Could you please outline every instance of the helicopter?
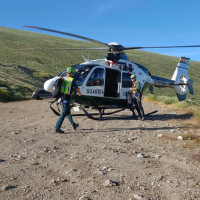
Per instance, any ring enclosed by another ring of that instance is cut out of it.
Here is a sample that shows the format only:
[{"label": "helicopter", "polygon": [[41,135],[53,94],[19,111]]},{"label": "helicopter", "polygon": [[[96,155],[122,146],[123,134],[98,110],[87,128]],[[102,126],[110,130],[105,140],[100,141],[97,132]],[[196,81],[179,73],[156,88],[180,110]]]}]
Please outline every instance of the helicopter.
[{"label": "helicopter", "polygon": [[[97,119],[87,112],[86,108],[90,107],[99,110],[99,119],[102,119],[105,109],[119,108],[119,110],[106,114],[112,114],[116,112],[119,112],[125,109],[130,109],[130,105],[127,104],[126,94],[132,86],[132,82],[130,77],[133,73],[137,78],[141,85],[141,93],[147,88],[153,93],[153,87],[168,87],[173,89],[177,96],[179,101],[184,101],[188,92],[193,95],[194,94],[193,87],[193,80],[189,78],[188,71],[190,58],[181,57],[171,79],[168,79],[152,75],[147,68],[137,63],[130,61],[124,51],[125,50],[151,48],[171,48],[194,47],[200,47],[200,45],[176,46],[145,47],[125,47],[117,43],[111,43],[107,44],[90,38],[56,30],[33,26],[24,26],[24,27],[42,30],[61,34],[71,36],[105,46],[106,47],[100,48],[63,48],[67,50],[82,50],[87,49],[104,50],[108,50],[108,52],[104,58],[93,60],[85,59],[85,62],[72,66],[75,71],[74,77],[82,95],[80,96],[73,94],[72,99],[76,106],[81,107],[88,118],[93,119]],[[44,84],[44,89],[48,92],[52,92],[55,81],[60,77],[66,76],[66,69],[65,69],[54,77],[48,80]],[[153,111],[150,115],[158,111]]]}]

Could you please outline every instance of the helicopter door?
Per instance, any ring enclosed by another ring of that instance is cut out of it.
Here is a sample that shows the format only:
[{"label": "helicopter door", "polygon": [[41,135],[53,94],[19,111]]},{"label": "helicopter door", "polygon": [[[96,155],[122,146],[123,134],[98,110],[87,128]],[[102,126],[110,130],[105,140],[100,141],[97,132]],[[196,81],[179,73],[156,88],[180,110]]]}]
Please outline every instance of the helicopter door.
[{"label": "helicopter door", "polygon": [[122,83],[120,93],[120,99],[126,99],[126,92],[129,91],[129,90],[132,86],[132,82],[130,76],[132,75],[126,72],[123,72],[122,75]]},{"label": "helicopter door", "polygon": [[106,74],[105,87],[104,96],[107,97],[119,97],[118,87],[120,80],[120,72],[117,70],[106,68]]},{"label": "helicopter door", "polygon": [[86,91],[81,94],[85,95],[100,97],[103,97],[104,91],[104,69],[102,68],[95,68],[90,74],[89,72],[89,77],[86,83],[86,85],[84,85],[84,91]]}]

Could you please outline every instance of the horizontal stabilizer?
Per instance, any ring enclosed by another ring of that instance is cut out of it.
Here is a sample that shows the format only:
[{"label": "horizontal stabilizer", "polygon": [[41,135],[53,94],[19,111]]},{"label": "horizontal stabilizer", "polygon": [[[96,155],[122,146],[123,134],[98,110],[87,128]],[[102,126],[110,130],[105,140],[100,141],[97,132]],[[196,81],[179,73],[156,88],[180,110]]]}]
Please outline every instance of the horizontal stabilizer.
[{"label": "horizontal stabilizer", "polygon": [[194,95],[193,85],[193,81],[194,80],[190,79],[188,81],[188,87],[190,94]]},{"label": "horizontal stabilizer", "polygon": [[151,94],[154,94],[154,90],[152,85],[149,85],[148,88]]}]

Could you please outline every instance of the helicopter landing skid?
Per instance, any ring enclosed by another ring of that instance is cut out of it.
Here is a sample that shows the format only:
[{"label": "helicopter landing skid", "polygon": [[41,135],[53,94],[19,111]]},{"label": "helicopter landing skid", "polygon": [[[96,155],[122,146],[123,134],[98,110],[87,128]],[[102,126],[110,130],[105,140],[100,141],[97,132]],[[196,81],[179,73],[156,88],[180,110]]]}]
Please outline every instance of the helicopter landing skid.
[{"label": "helicopter landing skid", "polygon": [[[89,114],[86,109],[82,106],[81,107],[82,109],[85,114],[89,119],[96,120],[103,120],[103,117],[101,116],[106,115],[111,115],[115,113],[121,112],[122,111],[126,109],[124,108],[123,108],[119,110],[113,112],[105,113],[104,112],[105,108],[98,108],[97,106],[97,108],[99,112],[100,113],[95,113]],[[145,117],[153,114],[157,112],[158,112],[158,110],[154,110],[156,111],[153,111],[149,113],[145,114]],[[92,116],[94,115],[99,115],[99,118]],[[126,119],[132,118],[133,117],[130,117]]]},{"label": "helicopter landing skid", "polygon": [[158,110],[154,110],[156,111],[153,111],[144,115],[145,117],[158,112]]},{"label": "helicopter landing skid", "polygon": [[[96,120],[101,120],[104,118],[101,116],[106,115],[111,115],[115,113],[121,112],[122,111],[126,109],[124,108],[113,112],[105,113],[104,114],[105,108],[102,108],[96,107],[99,112],[100,113],[95,113],[89,114],[83,106],[81,106],[82,109],[85,114],[89,119]],[[94,115],[99,115],[99,118],[92,116]]]}]

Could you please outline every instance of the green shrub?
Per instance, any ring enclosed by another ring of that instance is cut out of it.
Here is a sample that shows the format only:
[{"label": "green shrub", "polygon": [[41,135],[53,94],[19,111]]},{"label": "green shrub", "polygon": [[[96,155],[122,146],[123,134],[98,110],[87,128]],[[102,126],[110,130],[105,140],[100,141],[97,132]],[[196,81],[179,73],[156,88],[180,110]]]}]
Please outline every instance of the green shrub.
[{"label": "green shrub", "polygon": [[166,104],[174,104],[178,102],[176,98],[164,96],[150,95],[146,95],[145,98],[146,100],[151,101],[157,101],[162,102]]},{"label": "green shrub", "polygon": [[187,133],[189,134],[183,134],[182,136],[184,141],[185,140],[190,140],[188,139],[193,140],[199,140],[200,138],[200,136],[199,136],[195,134]]},{"label": "green shrub", "polygon": [[6,89],[2,87],[1,89],[0,87],[0,101],[5,102],[5,101],[9,101],[11,99],[11,95],[9,91],[8,91],[6,87]]},{"label": "green shrub", "polygon": [[24,86],[12,84],[14,85],[10,86],[10,88],[12,91],[13,95],[26,96],[26,95],[31,93],[33,91],[29,88]]},{"label": "green shrub", "polygon": [[164,100],[164,103],[167,104],[173,104],[177,102],[177,100],[173,99],[168,99]]},{"label": "green shrub", "polygon": [[145,95],[145,99],[149,101],[157,101],[157,96],[153,95]]},{"label": "green shrub", "polygon": [[35,72],[32,74],[36,77],[41,78],[46,80],[47,79],[52,78],[52,76],[47,73],[41,72]]}]

